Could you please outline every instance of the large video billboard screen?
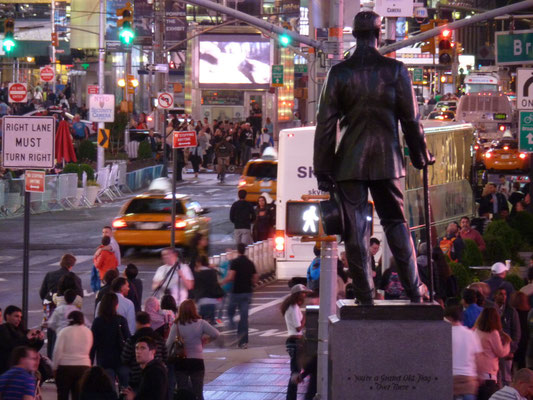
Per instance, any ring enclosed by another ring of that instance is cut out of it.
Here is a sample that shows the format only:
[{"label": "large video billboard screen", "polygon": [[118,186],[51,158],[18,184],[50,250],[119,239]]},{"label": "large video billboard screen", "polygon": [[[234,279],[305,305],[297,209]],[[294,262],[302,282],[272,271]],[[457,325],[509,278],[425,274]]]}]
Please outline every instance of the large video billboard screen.
[{"label": "large video billboard screen", "polygon": [[271,73],[270,60],[270,40],[257,35],[202,35],[200,39],[199,52],[199,82],[201,87],[206,88],[234,87],[265,88],[269,86]]}]

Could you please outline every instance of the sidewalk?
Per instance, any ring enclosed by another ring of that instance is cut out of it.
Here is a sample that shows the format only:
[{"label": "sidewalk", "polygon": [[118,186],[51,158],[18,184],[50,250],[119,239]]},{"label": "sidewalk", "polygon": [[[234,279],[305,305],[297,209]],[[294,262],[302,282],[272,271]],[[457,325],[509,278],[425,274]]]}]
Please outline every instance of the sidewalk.
[{"label": "sidewalk", "polygon": [[[264,347],[252,347],[246,350],[236,349],[229,349],[207,348],[204,353],[206,369],[204,392],[204,400],[284,400],[286,396],[287,383],[290,375],[289,358],[283,345]],[[43,389],[43,400],[56,400],[56,389],[54,384],[44,384]],[[299,386],[298,400],[303,400],[306,388],[306,383]]]}]

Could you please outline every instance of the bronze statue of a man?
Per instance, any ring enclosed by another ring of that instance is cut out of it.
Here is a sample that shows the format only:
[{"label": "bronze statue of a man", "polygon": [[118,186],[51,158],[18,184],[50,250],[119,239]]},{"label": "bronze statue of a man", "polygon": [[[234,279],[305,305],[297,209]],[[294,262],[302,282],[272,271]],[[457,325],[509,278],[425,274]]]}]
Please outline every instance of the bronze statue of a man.
[{"label": "bronze statue of a man", "polygon": [[[413,165],[420,170],[433,160],[427,149],[425,138],[409,74],[403,63],[381,55],[377,50],[381,27],[381,18],[377,13],[364,11],[354,17],[353,32],[357,45],[353,55],[330,69],[320,97],[314,146],[314,169],[320,191],[331,191],[335,185],[344,211],[344,237],[349,268],[354,282],[356,298],[363,305],[372,305],[373,282],[370,265],[369,248],[370,224],[367,220],[369,189],[386,236],[388,244],[396,261],[402,285],[412,302],[421,302],[421,292],[414,247],[403,212],[403,195],[399,179],[405,175],[403,151],[400,141],[398,123],[400,121]],[[337,122],[343,137],[336,151]]]}]

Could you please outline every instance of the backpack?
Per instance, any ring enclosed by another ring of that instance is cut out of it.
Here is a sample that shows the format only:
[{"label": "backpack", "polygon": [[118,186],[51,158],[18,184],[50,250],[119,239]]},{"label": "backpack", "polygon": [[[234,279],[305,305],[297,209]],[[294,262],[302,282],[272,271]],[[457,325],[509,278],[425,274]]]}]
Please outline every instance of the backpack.
[{"label": "backpack", "polygon": [[456,261],[457,260],[453,260],[451,255],[453,248],[453,243],[456,239],[456,237],[449,239],[445,237],[440,241],[439,246],[443,253],[449,257],[452,261]]},{"label": "backpack", "polygon": [[389,279],[389,282],[386,287],[385,292],[387,296],[387,297],[396,299],[401,297],[404,291],[404,289],[401,283],[399,276],[397,272],[391,272]]},{"label": "backpack", "polygon": [[307,278],[308,288],[312,290],[314,290],[318,289],[319,285],[320,275],[320,258],[316,257],[312,262],[307,272]]}]

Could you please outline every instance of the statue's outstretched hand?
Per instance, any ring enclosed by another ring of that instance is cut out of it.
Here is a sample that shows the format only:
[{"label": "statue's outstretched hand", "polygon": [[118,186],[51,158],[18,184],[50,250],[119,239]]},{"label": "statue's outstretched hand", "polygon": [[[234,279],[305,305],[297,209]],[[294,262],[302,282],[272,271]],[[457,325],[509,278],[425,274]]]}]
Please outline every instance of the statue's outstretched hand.
[{"label": "statue's outstretched hand", "polygon": [[335,182],[331,176],[327,174],[316,174],[318,186],[318,189],[324,192],[331,192],[335,186]]}]

